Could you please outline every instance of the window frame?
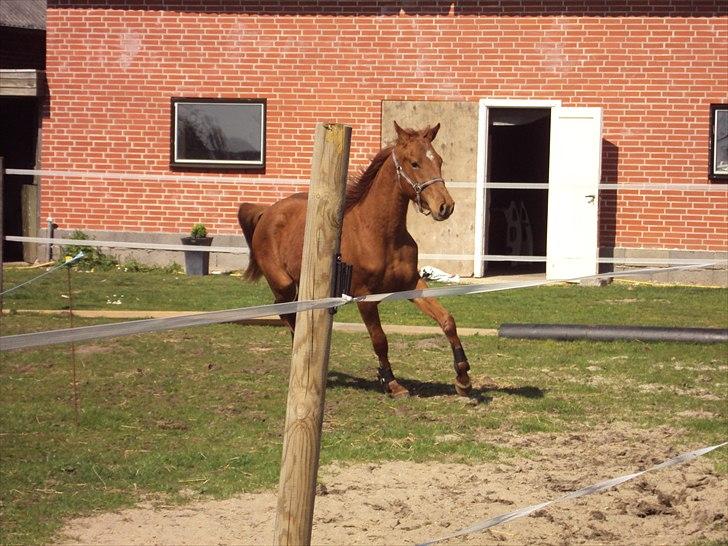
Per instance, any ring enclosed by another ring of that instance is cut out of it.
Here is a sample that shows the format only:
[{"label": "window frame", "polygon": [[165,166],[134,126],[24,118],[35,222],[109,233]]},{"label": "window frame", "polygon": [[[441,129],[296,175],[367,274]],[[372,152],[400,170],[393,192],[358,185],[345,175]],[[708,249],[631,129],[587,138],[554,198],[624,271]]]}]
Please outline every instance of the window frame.
[{"label": "window frame", "polygon": [[728,103],[714,103],[710,105],[709,132],[709,153],[708,174],[710,179],[714,181],[728,182],[728,172],[724,173],[716,172],[716,150],[717,146],[716,137],[716,125],[718,117],[718,112],[722,112],[726,117],[726,123],[728,126]]},{"label": "window frame", "polygon": [[[266,165],[266,147],[267,103],[266,98],[219,98],[197,97],[172,97],[170,103],[170,167],[174,169],[243,170],[264,170]],[[248,106],[253,105],[259,105],[261,122],[260,129],[260,160],[226,159],[186,158],[180,157],[178,153],[178,141],[177,137],[178,125],[178,104],[238,105]]]}]

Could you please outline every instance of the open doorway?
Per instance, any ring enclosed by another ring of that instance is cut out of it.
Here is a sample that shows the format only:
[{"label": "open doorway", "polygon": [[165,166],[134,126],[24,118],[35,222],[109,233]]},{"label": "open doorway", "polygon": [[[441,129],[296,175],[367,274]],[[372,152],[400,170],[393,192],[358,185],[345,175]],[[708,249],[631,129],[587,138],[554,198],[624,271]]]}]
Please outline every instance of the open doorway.
[{"label": "open doorway", "polygon": [[[487,189],[486,230],[484,237],[486,255],[511,256],[546,256],[548,209],[548,189],[527,189],[517,188],[522,184],[548,184],[549,172],[551,108],[518,108],[499,107],[488,109],[488,142],[486,182],[513,185],[513,188]],[[546,262],[503,261],[486,261],[486,274],[532,273],[545,272]]]},{"label": "open doorway", "polygon": [[[0,108],[3,118],[3,130],[0,134],[0,154],[3,158],[3,168],[8,169],[34,169],[36,164],[38,121],[38,100],[34,97],[5,97],[0,97]],[[29,234],[32,228],[31,224],[37,224],[35,216],[28,213],[29,209],[35,210],[35,203],[27,203],[30,195],[24,187],[33,183],[32,177],[13,175],[5,175],[3,187],[3,234],[17,236]],[[24,261],[23,243],[3,241],[3,260],[9,262]],[[24,200],[23,192],[27,193]]]}]

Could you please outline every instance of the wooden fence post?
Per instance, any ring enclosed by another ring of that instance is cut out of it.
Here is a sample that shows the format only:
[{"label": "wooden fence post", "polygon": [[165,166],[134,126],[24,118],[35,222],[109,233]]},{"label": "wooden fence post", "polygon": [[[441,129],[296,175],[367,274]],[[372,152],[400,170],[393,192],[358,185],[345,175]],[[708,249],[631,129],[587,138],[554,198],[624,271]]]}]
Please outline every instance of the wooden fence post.
[{"label": "wooden fence post", "polygon": [[[321,437],[325,392],[333,317],[327,309],[298,312],[293,346],[275,528],[275,543],[281,545],[295,545],[310,544]],[[339,252],[351,134],[351,128],[337,124],[319,124],[316,129],[304,240],[302,268],[298,295],[300,300],[330,297],[333,283],[332,273],[337,253]]]}]

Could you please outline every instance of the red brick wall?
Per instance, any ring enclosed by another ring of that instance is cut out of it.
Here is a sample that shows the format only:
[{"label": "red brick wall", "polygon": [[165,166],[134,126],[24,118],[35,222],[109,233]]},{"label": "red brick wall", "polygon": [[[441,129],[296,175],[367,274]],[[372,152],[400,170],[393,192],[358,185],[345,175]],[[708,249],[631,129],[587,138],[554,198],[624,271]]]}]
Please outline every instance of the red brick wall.
[{"label": "red brick wall", "polygon": [[[51,96],[50,115],[44,126],[43,168],[169,174],[169,101],[172,96],[231,97],[265,97],[268,101],[266,173],[246,176],[268,178],[308,178],[314,126],[318,121],[335,121],[353,125],[352,169],[363,165],[379,147],[381,100],[474,100],[481,98],[560,99],[565,106],[601,106],[604,110],[604,183],[707,183],[709,103],[728,102],[728,18],[723,1],[598,2],[575,1],[429,2],[222,2],[94,2],[49,0],[47,70]],[[183,232],[200,219],[215,233],[236,233],[235,210],[241,200],[271,201],[293,191],[293,187],[231,183],[115,182],[45,179],[41,217],[51,216],[62,226],[131,231]],[[728,198],[725,193],[630,191],[602,195],[601,246],[726,250],[728,246]]]}]

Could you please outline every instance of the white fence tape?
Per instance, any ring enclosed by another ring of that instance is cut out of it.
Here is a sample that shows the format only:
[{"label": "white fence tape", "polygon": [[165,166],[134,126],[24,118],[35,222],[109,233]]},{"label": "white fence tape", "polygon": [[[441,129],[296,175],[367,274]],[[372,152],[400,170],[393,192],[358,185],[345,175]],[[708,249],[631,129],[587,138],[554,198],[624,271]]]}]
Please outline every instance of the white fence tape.
[{"label": "white fence tape", "polygon": [[84,252],[78,252],[74,257],[49,269],[45,272],[22,283],[0,292],[0,296],[3,296],[12,292],[20,288],[30,284],[41,278],[46,276],[52,273],[61,268],[72,265],[84,257]]},{"label": "white fence tape", "polygon": [[103,241],[83,239],[47,238],[19,236],[6,236],[5,239],[9,241],[16,242],[79,246],[100,247],[141,249],[173,251],[183,251],[240,254],[248,254],[250,250],[246,247],[204,246],[173,244],[149,243],[125,241]]},{"label": "white fence tape", "polygon": [[[275,315],[294,313],[308,310],[332,308],[358,301],[380,302],[427,297],[442,297],[491,292],[540,286],[564,281],[542,280],[505,282],[496,284],[464,285],[375,294],[356,297],[349,296],[302,301],[226,310],[167,318],[140,320],[110,324],[56,330],[0,337],[0,351],[38,347],[69,342],[82,341],[188,327],[237,321]],[[632,270],[568,279],[566,281],[577,281],[600,278],[653,273],[713,266],[720,262],[704,262],[683,266]]]},{"label": "white fence tape", "polygon": [[5,173],[10,175],[56,177],[67,178],[101,180],[120,180],[133,181],[137,180],[150,181],[171,181],[196,183],[203,182],[232,183],[279,186],[283,185],[308,186],[309,180],[284,178],[224,176],[204,175],[170,175],[149,173],[76,171],[63,171],[36,169],[6,169]]},{"label": "white fence tape", "polygon": [[[597,259],[597,263],[601,264],[624,265],[688,265],[696,263],[696,258],[671,258],[669,257],[659,258],[643,257],[645,258],[633,257],[625,257],[621,258],[609,257],[601,257]],[[517,262],[536,263],[540,262],[544,263],[548,260],[546,256],[524,256],[502,255],[482,255],[483,261],[494,262]],[[420,259],[432,257],[429,259],[448,259],[446,255],[426,255],[420,254]],[[472,255],[449,255],[451,259],[463,260],[472,259]],[[728,253],[716,251],[714,258],[718,259],[719,256],[727,256],[722,260],[717,261],[728,260]],[[571,260],[581,260],[582,258],[559,257],[561,261]]]},{"label": "white fence tape", "polygon": [[[660,191],[699,191],[713,193],[724,193],[728,192],[728,188],[724,185],[714,184],[683,184],[661,183],[599,183],[598,190]],[[502,189],[549,190],[549,183],[501,182],[486,182],[484,186],[487,189]],[[579,187],[577,184],[573,187]]]},{"label": "white fence tape", "polygon": [[[126,180],[131,181],[137,180],[158,181],[238,183],[279,186],[284,185],[305,186],[309,185],[309,181],[304,179],[227,176],[203,175],[172,175],[151,173],[76,171],[37,169],[11,169],[5,169],[5,173],[10,175],[56,177],[82,179]],[[699,191],[713,193],[728,193],[728,186],[717,184],[628,183],[600,183],[599,190],[606,190],[687,191]],[[505,182],[486,182],[485,189],[515,189],[538,190],[549,189],[549,183]],[[475,188],[475,181],[450,181],[447,185],[454,188]]]},{"label": "white fence tape", "polygon": [[[213,246],[208,247],[176,244],[150,243],[129,241],[80,240],[74,239],[19,236],[9,236],[4,239],[14,242],[80,246],[139,249],[170,251],[183,251],[240,254],[242,255],[249,254],[249,249],[245,247]],[[604,264],[627,265],[690,265],[695,263],[696,258],[640,258],[634,257],[626,258],[602,257],[597,259],[597,263]],[[496,262],[546,262],[547,256],[487,255],[482,256],[483,261]],[[419,253],[420,262],[428,260],[452,260],[469,261],[473,259],[472,254],[445,254]],[[728,253],[715,252],[716,255],[725,255],[728,260]],[[565,256],[564,260],[571,259]]]},{"label": "white fence tape", "polygon": [[325,309],[340,306],[348,301],[342,298],[327,298],[319,300],[312,300],[217,311],[156,319],[147,319],[100,325],[54,330],[49,331],[0,337],[0,351],[38,347],[70,342],[85,341],[189,327],[194,327],[257,318],[280,314],[295,313],[315,309]]},{"label": "white fence tape", "polygon": [[728,444],[728,441],[723,443],[681,454],[651,468],[600,482],[583,488],[553,500],[536,504],[490,518],[486,520],[442,537],[424,542],[418,546],[426,546],[485,530],[529,515],[550,505],[605,491],[611,488],[638,477],[646,473],[656,471],[687,462]]}]

